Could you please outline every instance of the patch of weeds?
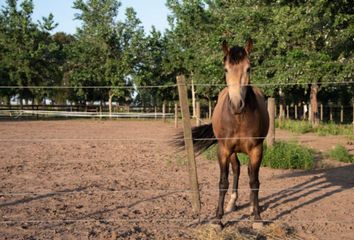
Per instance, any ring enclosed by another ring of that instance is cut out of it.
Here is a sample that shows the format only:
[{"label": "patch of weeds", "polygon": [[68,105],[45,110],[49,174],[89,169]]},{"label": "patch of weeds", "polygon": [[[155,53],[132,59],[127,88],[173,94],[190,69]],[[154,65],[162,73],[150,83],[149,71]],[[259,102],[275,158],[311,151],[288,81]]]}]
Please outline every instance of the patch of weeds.
[{"label": "patch of weeds", "polygon": [[[264,145],[264,148],[262,166],[274,168],[289,169],[309,169],[313,167],[315,158],[315,154],[312,150],[305,147],[297,143],[293,142],[278,141],[270,148]],[[215,145],[202,154],[207,160],[212,161],[217,161],[217,145]],[[248,164],[248,155],[240,153],[238,155],[241,165],[245,165]]]},{"label": "patch of weeds", "polygon": [[337,124],[333,122],[325,123],[321,123],[316,127],[312,127],[312,125],[309,121],[305,120],[298,121],[294,120],[285,119],[281,121],[280,122],[277,118],[275,122],[276,127],[281,129],[290,131],[290,132],[302,134],[312,132],[317,134],[321,136],[334,135],[340,135],[345,136],[351,139],[354,139],[352,132],[352,125],[350,124]]},{"label": "patch of weeds", "polygon": [[352,134],[352,126],[347,124],[348,125],[340,125],[333,123],[335,122],[329,122],[331,123],[321,124],[315,129],[315,131],[316,133],[322,136],[333,135],[340,135],[351,136]]},{"label": "patch of weeds", "polygon": [[313,132],[312,124],[307,121],[297,121],[284,119],[281,121],[280,121],[277,119],[275,123],[277,128],[283,129],[286,130],[296,133],[304,134],[305,133]]},{"label": "patch of weeds", "polygon": [[267,147],[264,153],[263,161],[262,162],[262,166],[264,166],[279,169],[309,169],[313,167],[315,158],[312,150],[305,147],[295,142],[278,141],[271,147]]},{"label": "patch of weeds", "polygon": [[354,156],[350,155],[347,149],[343,146],[338,144],[336,147],[328,152],[328,156],[334,160],[347,163],[353,163],[354,161]]}]

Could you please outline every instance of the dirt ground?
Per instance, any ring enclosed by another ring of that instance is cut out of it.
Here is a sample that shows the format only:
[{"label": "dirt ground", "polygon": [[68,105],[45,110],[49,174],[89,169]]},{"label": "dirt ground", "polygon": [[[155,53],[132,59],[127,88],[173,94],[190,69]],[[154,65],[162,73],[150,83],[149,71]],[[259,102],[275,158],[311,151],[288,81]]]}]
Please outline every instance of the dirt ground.
[{"label": "dirt ground", "polygon": [[[0,122],[0,239],[191,239],[197,224],[191,210],[187,169],[182,155],[176,154],[174,149],[166,143],[176,132],[172,124],[155,121],[123,121],[64,120],[60,121],[36,121]],[[259,194],[263,220],[275,221],[287,226],[305,239],[354,239],[354,165],[346,164],[338,164],[331,168],[306,171],[276,170],[262,168],[260,172],[261,189]],[[198,157],[197,162],[202,204],[201,220],[205,221],[214,216],[218,194],[218,164]],[[240,229],[250,229],[252,224],[249,220],[248,200],[249,193],[247,169],[242,167],[237,211],[225,215],[223,222],[230,226]],[[302,136],[301,142],[323,151],[346,139],[321,137],[311,138]],[[293,136],[283,131],[278,131],[277,136],[288,138]],[[346,142],[348,148],[353,146]]]}]

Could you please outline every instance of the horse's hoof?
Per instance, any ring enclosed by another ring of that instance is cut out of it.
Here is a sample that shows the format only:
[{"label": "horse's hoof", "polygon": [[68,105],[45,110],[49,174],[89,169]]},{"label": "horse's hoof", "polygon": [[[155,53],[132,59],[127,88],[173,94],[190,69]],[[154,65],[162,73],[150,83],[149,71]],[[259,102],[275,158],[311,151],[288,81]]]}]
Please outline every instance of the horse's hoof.
[{"label": "horse's hoof", "polygon": [[253,222],[252,227],[254,230],[262,230],[264,226],[264,223],[260,221],[255,221],[257,222]]}]

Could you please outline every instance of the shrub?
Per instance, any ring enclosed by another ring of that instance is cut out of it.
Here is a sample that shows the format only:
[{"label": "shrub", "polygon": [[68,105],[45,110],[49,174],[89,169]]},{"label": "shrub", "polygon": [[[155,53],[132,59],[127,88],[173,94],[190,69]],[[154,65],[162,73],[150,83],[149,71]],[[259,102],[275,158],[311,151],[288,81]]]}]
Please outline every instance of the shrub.
[{"label": "shrub", "polygon": [[333,122],[325,123],[320,123],[317,127],[313,128],[310,122],[304,120],[298,121],[286,119],[282,120],[280,123],[278,119],[277,119],[275,123],[276,123],[276,127],[282,129],[290,131],[296,133],[304,134],[305,133],[313,132],[321,136],[332,135],[343,135],[352,138],[352,125],[350,124],[344,124],[340,125]]},{"label": "shrub", "polygon": [[[313,167],[314,159],[314,155],[313,151],[294,142],[288,142],[280,141],[275,143],[273,147],[270,148],[264,147],[262,166],[274,168],[293,169],[309,169]],[[213,161],[217,160],[217,147],[213,146],[204,153],[204,157],[209,160]],[[244,154],[237,154],[242,166],[248,163],[248,156]]]},{"label": "shrub", "polygon": [[354,157],[350,155],[347,149],[343,146],[338,144],[334,149],[330,150],[328,154],[330,158],[331,158],[338,161],[348,163],[353,163],[354,161]]},{"label": "shrub", "polygon": [[264,154],[262,165],[273,168],[292,169],[309,169],[313,167],[314,161],[314,152],[311,150],[294,142],[289,142],[279,141],[274,144],[274,146],[267,148]]}]

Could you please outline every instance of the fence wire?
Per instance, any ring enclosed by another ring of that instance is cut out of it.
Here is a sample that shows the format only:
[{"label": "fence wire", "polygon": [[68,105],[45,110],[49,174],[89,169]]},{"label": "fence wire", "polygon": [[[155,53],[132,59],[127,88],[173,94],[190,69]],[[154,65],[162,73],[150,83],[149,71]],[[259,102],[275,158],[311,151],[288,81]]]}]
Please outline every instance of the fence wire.
[{"label": "fence wire", "polygon": [[[148,218],[138,218],[132,219],[114,218],[108,219],[100,218],[98,219],[88,218],[86,219],[42,219],[24,220],[6,219],[0,220],[0,224],[20,224],[65,223],[103,222],[117,222],[126,223],[147,222],[151,223],[168,222],[180,222],[184,223],[189,222],[196,221],[196,219],[190,218],[158,218],[154,219]],[[0,192],[0,196],[16,197],[34,195],[57,194],[63,195],[72,194],[116,194],[136,192],[159,192],[182,193],[189,193],[194,191],[189,189],[123,189],[119,190],[91,190],[63,191],[16,192]],[[97,138],[63,139],[58,138],[54,139],[37,138],[25,139],[1,138],[0,142],[36,142],[40,141],[51,142],[76,141],[145,141],[166,142],[191,140],[189,139],[153,138],[109,138],[101,139]],[[176,88],[178,84],[168,84],[170,85],[130,86],[0,86],[0,89],[133,89]],[[163,116],[168,118],[173,116],[173,114],[150,113],[140,114],[131,114],[119,113],[121,114],[95,113],[96,114],[77,112],[79,113],[67,112],[62,113],[56,112],[54,114],[64,114],[59,116],[102,117],[115,117],[119,118],[132,117],[141,117],[154,118]],[[308,223],[333,223],[354,224],[354,220],[348,220],[318,219],[314,220],[308,219],[302,219],[298,220],[290,219],[266,219],[261,222]],[[349,85],[354,83],[354,81],[349,81],[345,82],[327,82],[315,83],[311,82],[303,83],[258,83],[250,84],[250,86],[297,86],[295,85],[304,86],[313,84],[332,85]],[[282,188],[260,188],[259,191],[299,191],[306,190],[319,191],[339,186],[331,186],[329,187],[308,187],[290,188],[286,189]],[[226,138],[207,138],[193,139],[197,141],[234,140],[251,139],[265,139],[265,137],[257,137],[248,137]],[[315,139],[319,136],[294,136],[292,137],[275,137],[275,139]],[[38,114],[49,115],[54,113],[50,111],[22,111],[22,114]],[[229,85],[223,84],[193,84],[197,87],[226,87]],[[209,192],[219,191],[219,189],[205,189],[201,188],[200,191]],[[238,219],[233,222],[253,222],[252,220],[244,219]],[[237,191],[248,191],[253,190],[248,188],[241,188]],[[326,138],[331,138],[338,139],[338,136],[326,136]],[[340,135],[344,137],[352,137],[352,135],[345,136]],[[206,123],[202,119],[196,119]],[[191,84],[186,85],[191,86]]]},{"label": "fence wire", "polygon": [[[165,85],[150,85],[140,86],[136,85],[130,86],[14,86],[16,85],[9,86],[1,85],[0,89],[142,89],[165,88],[176,88],[179,84],[169,84]],[[288,86],[305,85],[303,86],[310,85],[319,85],[317,84],[326,85],[346,85],[353,84],[354,81],[349,81],[337,82],[298,82],[290,83],[292,82],[286,83],[251,83],[246,86]],[[231,86],[233,85],[222,84],[218,84],[210,83],[201,84],[195,83],[197,84],[192,84],[195,86],[224,87]],[[187,84],[187,86],[192,86],[191,84]]]}]

